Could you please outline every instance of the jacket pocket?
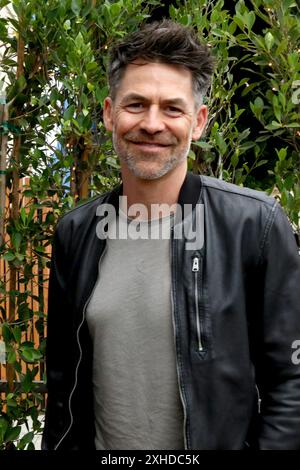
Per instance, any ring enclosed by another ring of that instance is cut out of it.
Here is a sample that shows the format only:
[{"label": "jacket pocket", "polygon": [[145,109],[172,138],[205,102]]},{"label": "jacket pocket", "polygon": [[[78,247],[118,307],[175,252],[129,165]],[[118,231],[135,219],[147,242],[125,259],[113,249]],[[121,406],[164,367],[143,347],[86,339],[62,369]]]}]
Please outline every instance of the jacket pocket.
[{"label": "jacket pocket", "polygon": [[206,266],[206,255],[204,250],[196,250],[192,252],[185,252],[184,264],[179,272],[179,279],[181,279],[184,295],[182,306],[178,301],[178,306],[181,316],[180,325],[186,335],[185,340],[188,347],[191,360],[198,364],[200,359],[200,361],[212,359],[214,356],[213,350],[212,323],[208,284],[209,280],[207,275]]},{"label": "jacket pocket", "polygon": [[205,360],[212,359],[213,355],[211,324],[211,316],[209,311],[207,282],[205,270],[205,260],[204,251],[201,250],[193,253],[190,259],[190,280],[192,280],[191,284],[190,297],[191,312],[192,316],[191,321],[193,326],[192,343],[192,348],[198,359]]},{"label": "jacket pocket", "polygon": [[199,255],[195,255],[192,259],[192,266],[193,288],[194,310],[195,314],[196,336],[197,334],[196,347],[197,351],[201,353],[204,351],[203,336],[203,317],[202,313],[203,299],[203,258]]}]

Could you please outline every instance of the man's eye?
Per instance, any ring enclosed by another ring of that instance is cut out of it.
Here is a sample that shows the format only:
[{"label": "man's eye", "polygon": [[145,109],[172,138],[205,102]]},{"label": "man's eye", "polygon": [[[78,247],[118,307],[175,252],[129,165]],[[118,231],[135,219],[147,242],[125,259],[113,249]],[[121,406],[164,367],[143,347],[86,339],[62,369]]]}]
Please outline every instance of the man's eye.
[{"label": "man's eye", "polygon": [[170,106],[169,105],[166,109],[167,113],[174,116],[178,116],[182,114],[182,110],[176,107]]},{"label": "man's eye", "polygon": [[126,106],[129,110],[134,111],[138,111],[142,110],[144,106],[142,105],[144,104],[137,102],[133,102],[135,103],[130,103]]}]

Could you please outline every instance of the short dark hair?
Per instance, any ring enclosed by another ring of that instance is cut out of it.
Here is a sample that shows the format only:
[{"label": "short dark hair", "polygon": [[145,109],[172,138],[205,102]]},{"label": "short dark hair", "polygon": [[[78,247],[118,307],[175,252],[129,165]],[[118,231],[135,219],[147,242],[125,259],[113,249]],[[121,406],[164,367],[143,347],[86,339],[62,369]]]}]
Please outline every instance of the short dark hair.
[{"label": "short dark hair", "polygon": [[193,91],[196,101],[200,100],[209,87],[214,66],[214,62],[209,47],[200,42],[195,32],[190,28],[169,20],[164,20],[144,25],[140,30],[129,34],[124,38],[117,42],[110,50],[110,58],[108,68],[108,79],[111,99],[115,99],[117,89],[124,74],[126,66],[137,59],[142,59],[151,62],[157,62],[177,65],[182,66],[190,70],[192,74]]}]

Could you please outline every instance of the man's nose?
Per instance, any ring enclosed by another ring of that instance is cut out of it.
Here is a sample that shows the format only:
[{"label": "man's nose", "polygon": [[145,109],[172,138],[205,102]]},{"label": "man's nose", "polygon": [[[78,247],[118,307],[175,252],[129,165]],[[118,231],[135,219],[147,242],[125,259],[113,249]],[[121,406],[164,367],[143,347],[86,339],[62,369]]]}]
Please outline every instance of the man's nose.
[{"label": "man's nose", "polygon": [[150,134],[155,134],[155,133],[163,131],[165,129],[165,125],[162,114],[157,106],[150,106],[145,112],[142,119],[140,123],[140,128]]}]

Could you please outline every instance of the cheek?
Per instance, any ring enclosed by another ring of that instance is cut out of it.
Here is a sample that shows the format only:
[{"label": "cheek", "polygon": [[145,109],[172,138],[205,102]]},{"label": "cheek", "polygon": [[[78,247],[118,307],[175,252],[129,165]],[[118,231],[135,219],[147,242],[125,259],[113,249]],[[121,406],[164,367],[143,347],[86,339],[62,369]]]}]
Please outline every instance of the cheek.
[{"label": "cheek", "polygon": [[120,113],[116,113],[114,121],[115,123],[115,128],[116,132],[121,133],[125,133],[134,127],[140,122],[140,119],[139,115],[132,114],[124,112],[118,112]]},{"label": "cheek", "polygon": [[183,116],[182,118],[176,119],[169,121],[168,126],[169,130],[181,140],[185,140],[189,138],[193,130],[193,123],[191,118],[187,116]]},{"label": "cheek", "polygon": [[179,126],[173,126],[172,130],[171,131],[180,141],[184,141],[189,140],[192,132],[192,130],[191,126],[183,125]]}]

